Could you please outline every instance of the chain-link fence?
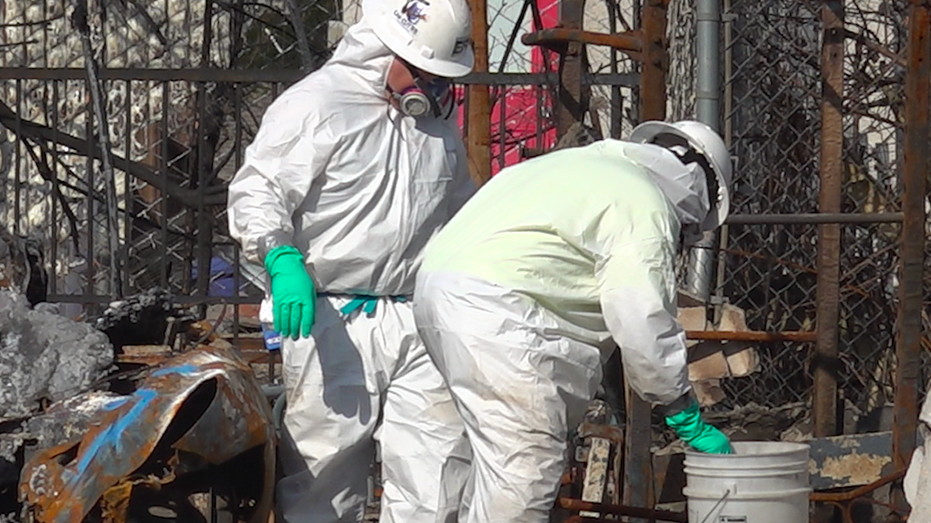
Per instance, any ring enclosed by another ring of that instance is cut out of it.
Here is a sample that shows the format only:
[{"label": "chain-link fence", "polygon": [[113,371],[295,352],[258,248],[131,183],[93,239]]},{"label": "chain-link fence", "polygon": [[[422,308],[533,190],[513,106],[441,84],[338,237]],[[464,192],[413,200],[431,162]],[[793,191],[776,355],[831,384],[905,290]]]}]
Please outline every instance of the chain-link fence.
[{"label": "chain-link fence", "polygon": [[[733,212],[745,214],[793,214],[818,212],[821,168],[822,41],[822,4],[799,0],[760,2],[736,0],[725,3],[725,66],[723,128],[736,160],[735,188],[732,199]],[[906,3],[859,0],[844,2],[844,7],[842,213],[881,213],[899,210],[903,89]],[[840,391],[856,415],[876,410],[892,400],[898,257],[896,224],[842,225],[840,257],[839,363],[830,370],[837,373]],[[718,283],[723,295],[746,311],[749,328],[765,331],[809,331],[815,328],[818,237],[817,225],[732,225],[726,229],[723,245],[726,269]],[[775,343],[760,345],[761,370],[750,377],[732,380],[727,385],[731,403],[753,402],[773,406],[795,401],[811,402],[813,344]]]}]

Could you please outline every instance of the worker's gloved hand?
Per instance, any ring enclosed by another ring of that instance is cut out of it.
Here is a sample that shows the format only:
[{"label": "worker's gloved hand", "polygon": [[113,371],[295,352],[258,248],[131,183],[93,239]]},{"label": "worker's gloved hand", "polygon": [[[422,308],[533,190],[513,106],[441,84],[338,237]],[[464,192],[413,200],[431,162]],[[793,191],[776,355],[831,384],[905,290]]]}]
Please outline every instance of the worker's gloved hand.
[{"label": "worker's gloved hand", "polygon": [[299,337],[309,337],[315,314],[316,294],[313,283],[306,270],[303,255],[294,246],[284,245],[273,249],[266,255],[265,266],[271,278],[271,290],[274,306],[274,328],[284,337],[289,337],[295,340]]},{"label": "worker's gloved hand", "polygon": [[674,414],[666,415],[665,420],[668,426],[673,429],[680,438],[697,450],[701,452],[717,454],[729,454],[733,452],[728,439],[721,431],[703,421],[698,405],[694,398],[690,398],[691,400],[685,409]]}]

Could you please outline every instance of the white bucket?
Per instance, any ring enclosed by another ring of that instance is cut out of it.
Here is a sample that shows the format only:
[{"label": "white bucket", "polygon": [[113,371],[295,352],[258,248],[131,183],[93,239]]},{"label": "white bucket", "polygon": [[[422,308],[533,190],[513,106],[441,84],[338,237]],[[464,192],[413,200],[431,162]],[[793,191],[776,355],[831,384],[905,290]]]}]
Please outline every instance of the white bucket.
[{"label": "white bucket", "polygon": [[683,491],[687,498],[689,523],[807,523],[809,519],[809,448],[807,444],[781,442],[732,442],[735,454],[725,455],[687,451],[685,461],[686,486]]}]

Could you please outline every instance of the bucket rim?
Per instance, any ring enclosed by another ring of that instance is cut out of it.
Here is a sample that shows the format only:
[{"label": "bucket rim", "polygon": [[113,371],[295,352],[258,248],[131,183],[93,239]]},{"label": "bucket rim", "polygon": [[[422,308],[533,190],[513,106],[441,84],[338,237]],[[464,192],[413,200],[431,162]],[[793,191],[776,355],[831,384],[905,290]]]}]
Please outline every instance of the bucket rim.
[{"label": "bucket rim", "polygon": [[[774,464],[769,464],[757,466],[744,467],[743,470],[758,470],[763,471],[782,470],[786,470],[798,468],[809,469],[811,458],[804,460],[798,460],[789,462]],[[698,464],[694,462],[684,461],[684,467],[693,467],[699,470],[734,470],[734,466],[722,466],[714,466],[720,463]]]},{"label": "bucket rim", "polygon": [[759,441],[738,441],[730,443],[731,445],[754,444],[764,443],[769,444],[777,443],[783,445],[789,446],[790,445],[794,447],[772,452],[749,454],[714,454],[702,452],[687,447],[684,452],[685,456],[694,456],[700,458],[706,458],[714,460],[719,459],[745,459],[784,455],[798,453],[802,451],[810,452],[811,447],[809,443],[787,442]]}]

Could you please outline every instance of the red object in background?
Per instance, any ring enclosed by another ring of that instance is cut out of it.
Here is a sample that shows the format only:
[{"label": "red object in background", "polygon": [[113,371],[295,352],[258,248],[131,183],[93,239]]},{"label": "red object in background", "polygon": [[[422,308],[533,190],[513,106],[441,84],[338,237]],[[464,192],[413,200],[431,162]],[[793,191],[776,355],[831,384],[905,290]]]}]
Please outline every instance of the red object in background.
[{"label": "red object in background", "polygon": [[[557,142],[552,111],[553,104],[550,92],[543,86],[501,86],[492,88],[491,131],[491,153],[492,175],[496,174],[504,167],[518,163],[524,159],[522,153],[523,149],[544,150],[550,149]],[[542,28],[534,26],[534,30],[556,27],[559,19],[559,0],[536,0],[541,16]],[[524,72],[541,73],[547,71],[547,59],[551,61],[548,68],[555,71],[557,58],[553,52],[546,52],[538,46],[534,46],[531,50],[530,70]],[[464,107],[460,106],[459,115],[460,126],[464,121]],[[528,11],[525,22],[533,23]],[[501,100],[504,104],[502,112]]]}]

